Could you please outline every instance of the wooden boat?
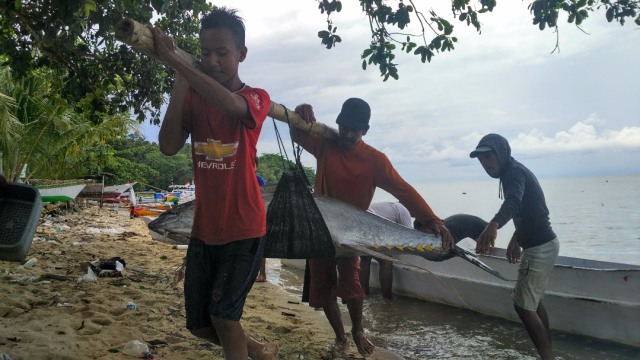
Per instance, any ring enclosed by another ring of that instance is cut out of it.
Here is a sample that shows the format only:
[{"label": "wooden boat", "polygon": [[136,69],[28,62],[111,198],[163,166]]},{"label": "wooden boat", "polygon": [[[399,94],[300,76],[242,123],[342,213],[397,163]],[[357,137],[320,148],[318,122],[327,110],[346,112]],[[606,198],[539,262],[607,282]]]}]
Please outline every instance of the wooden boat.
[{"label": "wooden boat", "polygon": [[42,202],[60,202],[74,200],[87,184],[82,181],[74,181],[72,182],[62,182],[47,184],[41,184],[35,186],[40,193]]},{"label": "wooden boat", "polygon": [[[545,293],[544,304],[549,315],[550,325],[552,329],[596,338],[640,348],[640,266],[559,256]],[[430,270],[426,271],[394,265],[394,275],[393,290],[395,294],[472,310],[484,314],[520,322],[513,306],[511,295],[515,282],[501,280],[478,269],[460,258],[454,258],[441,262],[430,262],[422,258],[410,255],[400,255],[401,260]],[[516,279],[518,266],[507,262],[504,249],[496,248],[489,255],[480,257],[483,262],[509,279]],[[377,262],[373,261],[371,267],[370,286],[379,287]]]},{"label": "wooden boat", "polygon": [[128,200],[130,196],[128,192],[129,190],[135,183],[130,183],[107,186],[103,187],[99,182],[94,184],[88,184],[84,190],[77,197],[94,200],[101,200],[108,203],[118,203],[122,200]]},{"label": "wooden boat", "polygon": [[132,209],[133,216],[137,217],[148,216],[158,216],[167,210],[171,209],[171,206],[167,204],[160,204],[158,205],[141,205],[135,206],[133,210]]}]

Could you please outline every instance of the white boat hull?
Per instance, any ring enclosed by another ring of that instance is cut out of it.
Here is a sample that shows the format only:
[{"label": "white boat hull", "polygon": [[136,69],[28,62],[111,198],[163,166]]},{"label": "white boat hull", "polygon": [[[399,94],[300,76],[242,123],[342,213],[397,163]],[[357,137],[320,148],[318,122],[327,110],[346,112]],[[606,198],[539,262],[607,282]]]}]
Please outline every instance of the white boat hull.
[{"label": "white boat hull", "polygon": [[75,199],[78,195],[84,188],[87,184],[72,184],[70,185],[51,185],[44,187],[38,187],[38,190],[41,196],[42,202],[57,202],[70,201]]},{"label": "white boat hull", "polygon": [[[545,294],[544,305],[549,315],[550,327],[555,330],[592,337],[640,348],[640,266],[564,257],[559,257]],[[411,255],[403,255],[401,260],[429,269],[430,272],[394,265],[393,292],[400,295],[472,310],[484,314],[519,322],[511,297],[514,283],[498,279],[459,258],[454,258],[441,262],[433,262]],[[482,261],[508,278],[517,279],[517,265],[511,264],[504,258],[504,249],[495,249],[490,256],[482,256]],[[375,287],[379,286],[377,262],[373,261],[369,286]]]}]

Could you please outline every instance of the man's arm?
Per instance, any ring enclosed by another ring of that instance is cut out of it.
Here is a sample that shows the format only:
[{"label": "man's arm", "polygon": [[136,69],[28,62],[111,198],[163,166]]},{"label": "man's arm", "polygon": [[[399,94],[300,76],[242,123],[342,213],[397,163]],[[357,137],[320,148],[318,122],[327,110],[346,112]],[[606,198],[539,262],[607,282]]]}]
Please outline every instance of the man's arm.
[{"label": "man's arm", "polygon": [[[295,110],[307,124],[311,124],[316,122],[315,114],[311,105],[307,104],[301,104],[296,106]],[[290,127],[292,140],[297,143],[304,147],[305,140],[311,135],[310,133],[302,130],[295,127]]]},{"label": "man's arm", "polygon": [[[310,153],[315,156],[321,151],[322,145],[325,139],[317,135],[295,127],[290,127],[292,140],[298,144]],[[311,124],[316,121],[312,106],[308,104],[301,104],[296,106],[295,110],[307,124]]]},{"label": "man's arm", "polygon": [[517,239],[517,232],[514,232],[510,241],[510,242],[507,247],[506,253],[506,257],[509,262],[513,264],[517,263],[521,258],[521,248]]},{"label": "man's arm", "polygon": [[498,224],[498,228],[501,228],[519,212],[522,205],[522,201],[525,191],[527,174],[522,168],[515,168],[510,170],[502,181],[504,192],[504,200],[498,212],[494,216],[492,220]]},{"label": "man's arm", "polygon": [[437,217],[431,208],[420,194],[398,174],[384,154],[381,158],[383,171],[380,175],[379,184],[381,188],[397,198],[402,205],[408,209],[411,214],[417,219],[421,226],[418,230],[428,233],[433,233],[442,237],[443,244],[443,248],[452,250],[455,244],[453,238],[441,219]]},{"label": "man's arm", "polygon": [[497,236],[497,229],[499,228],[499,224],[493,220],[488,223],[484,230],[476,240],[476,253],[481,254],[487,254],[495,245],[495,240]]},{"label": "man's arm", "polygon": [[521,206],[526,184],[526,175],[522,169],[514,169],[508,173],[503,181],[505,192],[504,197],[504,201],[499,210],[494,217],[476,240],[476,252],[480,254],[486,254],[494,247],[498,229],[505,225],[517,213]]},{"label": "man's arm", "polygon": [[184,128],[183,121],[184,104],[189,87],[188,81],[179,74],[176,74],[176,78],[169,102],[160,130],[158,138],[160,150],[165,155],[171,156],[176,154],[184,145],[189,135],[188,130]]}]

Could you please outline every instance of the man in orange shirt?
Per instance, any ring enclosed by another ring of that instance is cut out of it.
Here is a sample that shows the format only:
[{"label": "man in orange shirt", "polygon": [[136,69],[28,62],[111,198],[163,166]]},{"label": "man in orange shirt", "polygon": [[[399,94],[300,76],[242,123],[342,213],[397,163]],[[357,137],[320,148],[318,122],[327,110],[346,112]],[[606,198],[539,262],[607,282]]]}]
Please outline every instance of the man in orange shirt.
[{"label": "man in orange shirt", "polygon": [[[402,178],[393,167],[386,155],[363,142],[362,138],[368,131],[371,111],[368,103],[358,98],[350,98],[345,101],[336,121],[339,126],[339,138],[329,139],[296,129],[292,130],[292,139],[316,157],[317,161],[315,192],[350,203],[366,211],[370,205],[376,188],[381,188],[396,197],[423,226],[420,230],[442,235],[444,248],[453,248],[453,240],[448,230],[417,191]],[[351,319],[353,340],[360,354],[369,355],[373,353],[375,347],[365,336],[362,321],[363,300],[365,295],[359,280],[360,260],[358,256],[337,258],[309,260],[311,279],[309,299],[309,306],[316,308],[322,308],[336,336],[333,350],[342,351],[348,349],[348,340],[345,333],[337,301],[338,296],[346,303]],[[308,122],[316,121],[312,107],[306,103],[296,107],[296,111]]]}]

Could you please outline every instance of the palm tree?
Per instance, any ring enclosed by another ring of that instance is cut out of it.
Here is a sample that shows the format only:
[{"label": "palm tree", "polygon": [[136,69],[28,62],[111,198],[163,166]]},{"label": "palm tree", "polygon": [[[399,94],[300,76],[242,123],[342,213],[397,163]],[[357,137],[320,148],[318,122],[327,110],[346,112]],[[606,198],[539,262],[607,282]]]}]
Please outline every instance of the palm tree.
[{"label": "palm tree", "polygon": [[83,171],[76,169],[78,156],[85,147],[104,142],[125,135],[129,132],[137,130],[136,123],[125,114],[104,117],[101,123],[95,124],[72,110],[70,106],[58,95],[60,84],[55,82],[61,78],[49,69],[38,69],[21,78],[15,78],[9,68],[0,68],[0,153],[0,167],[9,181],[17,181],[24,167],[28,164],[29,169],[25,181],[33,177],[63,179]]}]

